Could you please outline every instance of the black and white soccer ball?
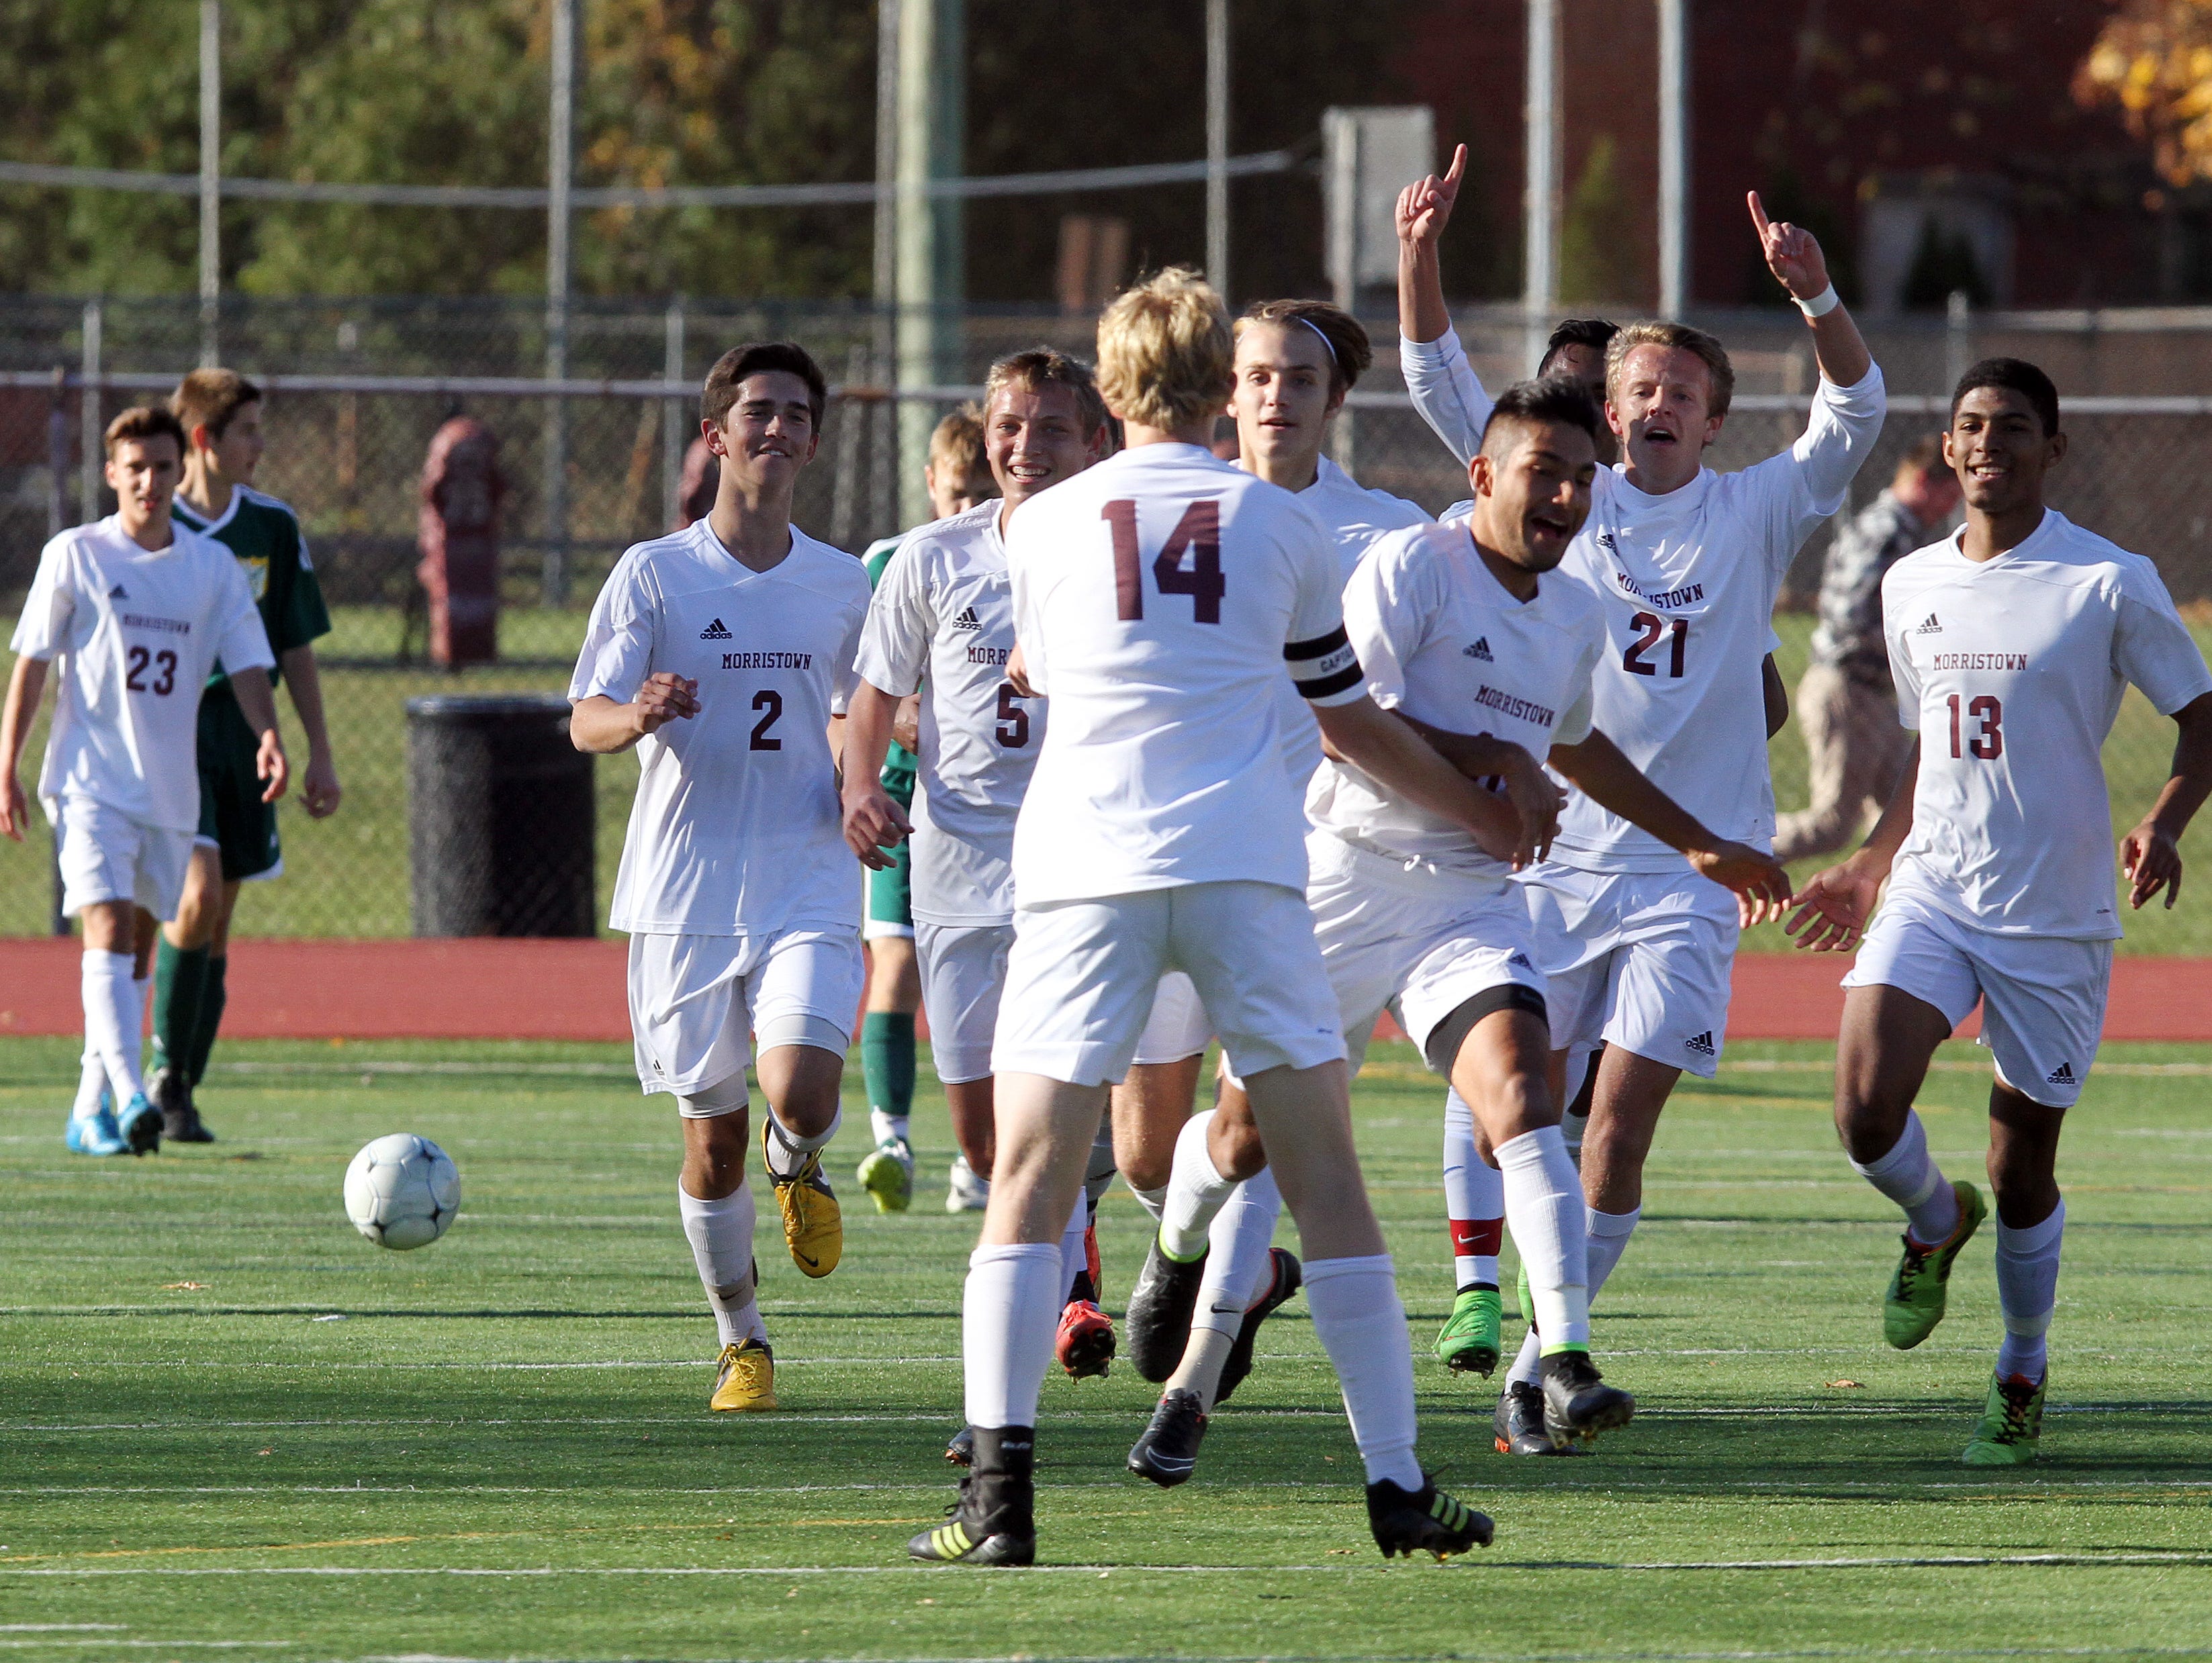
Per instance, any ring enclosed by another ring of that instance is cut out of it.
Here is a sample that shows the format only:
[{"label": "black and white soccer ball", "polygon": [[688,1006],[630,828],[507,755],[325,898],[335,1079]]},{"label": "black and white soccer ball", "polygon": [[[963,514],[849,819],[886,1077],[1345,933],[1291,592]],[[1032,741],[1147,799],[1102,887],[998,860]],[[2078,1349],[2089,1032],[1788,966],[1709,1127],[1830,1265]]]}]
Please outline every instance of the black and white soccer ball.
[{"label": "black and white soccer ball", "polygon": [[343,1191],[347,1215],[362,1235],[378,1246],[399,1250],[414,1249],[440,1239],[458,1213],[460,1199],[458,1168],[438,1144],[414,1134],[397,1133],[378,1138],[363,1147],[352,1160],[346,1173]]}]

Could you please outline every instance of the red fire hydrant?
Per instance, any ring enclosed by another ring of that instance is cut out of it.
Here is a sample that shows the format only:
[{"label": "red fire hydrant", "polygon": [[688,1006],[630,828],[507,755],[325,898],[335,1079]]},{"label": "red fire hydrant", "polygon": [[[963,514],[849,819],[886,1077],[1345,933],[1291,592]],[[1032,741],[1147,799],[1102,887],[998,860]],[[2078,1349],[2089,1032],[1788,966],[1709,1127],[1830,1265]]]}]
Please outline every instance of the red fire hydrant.
[{"label": "red fire hydrant", "polygon": [[428,652],[431,662],[444,668],[496,660],[501,512],[507,486],[498,464],[498,440],[489,428],[474,418],[456,416],[440,427],[428,448],[422,480],[418,519],[419,578],[428,599]]}]

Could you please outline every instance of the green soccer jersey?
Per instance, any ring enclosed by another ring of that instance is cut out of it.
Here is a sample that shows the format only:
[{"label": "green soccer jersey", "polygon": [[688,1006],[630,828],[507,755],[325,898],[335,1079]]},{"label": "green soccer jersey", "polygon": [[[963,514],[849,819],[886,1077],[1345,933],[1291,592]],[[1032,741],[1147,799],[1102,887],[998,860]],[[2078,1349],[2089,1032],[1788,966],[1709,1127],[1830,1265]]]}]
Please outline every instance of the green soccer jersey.
[{"label": "green soccer jersey", "polygon": [[[283,653],[329,634],[331,624],[296,514],[282,501],[246,487],[237,487],[225,512],[210,520],[201,516],[179,495],[173,502],[173,517],[188,529],[212,537],[228,546],[238,558],[257,603],[272,652],[281,663]],[[228,688],[228,677],[218,663],[207,685],[208,692]],[[279,679],[279,671],[270,671],[272,685]]]},{"label": "green soccer jersey", "polygon": [[[918,761],[912,752],[895,741],[888,748],[881,778],[885,790],[903,806],[910,806],[917,777]],[[903,535],[878,540],[869,546],[861,557],[872,586],[878,585],[884,571],[904,540]]]}]

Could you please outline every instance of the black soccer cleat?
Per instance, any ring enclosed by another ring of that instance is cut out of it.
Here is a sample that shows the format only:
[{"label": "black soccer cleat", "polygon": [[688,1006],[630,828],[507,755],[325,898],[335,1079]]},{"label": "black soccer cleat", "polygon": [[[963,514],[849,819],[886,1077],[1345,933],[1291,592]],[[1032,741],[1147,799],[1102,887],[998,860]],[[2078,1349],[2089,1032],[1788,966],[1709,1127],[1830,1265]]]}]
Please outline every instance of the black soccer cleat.
[{"label": "black soccer cleat", "polygon": [[210,1144],[216,1141],[215,1134],[205,1126],[196,1108],[191,1081],[180,1071],[165,1065],[155,1072],[148,1081],[148,1096],[161,1115],[161,1137],[170,1141],[190,1144]]},{"label": "black soccer cleat", "polygon": [[1152,1383],[1163,1383],[1175,1372],[1187,1344],[1206,1258],[1205,1253],[1185,1264],[1165,1255],[1156,1234],[1128,1302],[1127,1314],[1130,1360],[1142,1378]]},{"label": "black soccer cleat", "polygon": [[1024,1567],[1034,1563],[1036,1546],[1033,1471],[1033,1428],[974,1429],[974,1466],[961,1481],[960,1500],[948,1511],[947,1523],[918,1533],[907,1544],[910,1557],[928,1563]]},{"label": "black soccer cleat", "polygon": [[1419,1491],[1408,1491],[1389,1479],[1370,1483],[1366,1489],[1370,1530],[1385,1558],[1426,1551],[1440,1561],[1475,1546],[1489,1546],[1494,1537],[1493,1520],[1437,1489],[1427,1475]]},{"label": "black soccer cleat", "polygon": [[1546,1429],[1544,1394],[1540,1387],[1533,1383],[1510,1381],[1500,1397],[1494,1419],[1494,1446],[1498,1453],[1511,1455],[1581,1455],[1588,1453],[1571,1444],[1558,1444]]},{"label": "black soccer cleat", "polygon": [[1166,1393],[1158,1402],[1147,1429],[1130,1451],[1127,1462],[1127,1469],[1164,1488],[1172,1488],[1188,1480],[1194,1474],[1197,1454],[1209,1422],[1198,1393],[1177,1387]]},{"label": "black soccer cleat", "polygon": [[969,1467],[973,1464],[975,1437],[973,1429],[964,1426],[947,1442],[944,1454],[946,1463],[963,1468]]},{"label": "black soccer cleat", "polygon": [[1587,1442],[1600,1432],[1627,1424],[1635,1411],[1632,1395],[1606,1384],[1585,1351],[1555,1351],[1540,1358],[1542,1424],[1554,1445],[1570,1448]]},{"label": "black soccer cleat", "polygon": [[1265,1320],[1303,1286],[1302,1264],[1296,1255],[1284,1248],[1270,1247],[1273,1281],[1266,1296],[1244,1313],[1242,1324],[1224,1364],[1214,1399],[1218,1409],[1251,1372],[1257,1332]]}]

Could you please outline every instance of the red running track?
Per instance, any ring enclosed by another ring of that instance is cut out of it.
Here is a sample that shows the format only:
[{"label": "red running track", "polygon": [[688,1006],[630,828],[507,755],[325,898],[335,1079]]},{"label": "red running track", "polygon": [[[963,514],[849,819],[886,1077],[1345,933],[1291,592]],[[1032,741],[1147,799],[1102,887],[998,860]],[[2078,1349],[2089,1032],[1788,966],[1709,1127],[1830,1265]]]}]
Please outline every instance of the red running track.
[{"label": "red running track", "polygon": [[[247,940],[233,944],[224,1034],[237,1038],[628,1040],[624,941],[482,939],[357,941]],[[1732,1039],[1833,1039],[1843,1000],[1838,982],[1849,961],[1834,956],[1744,954],[1737,963],[1729,1031]],[[2113,1040],[2212,1042],[2212,960],[2120,957],[2116,961],[2105,1036]],[[80,1035],[79,944],[70,938],[0,939],[0,1035]]]}]

